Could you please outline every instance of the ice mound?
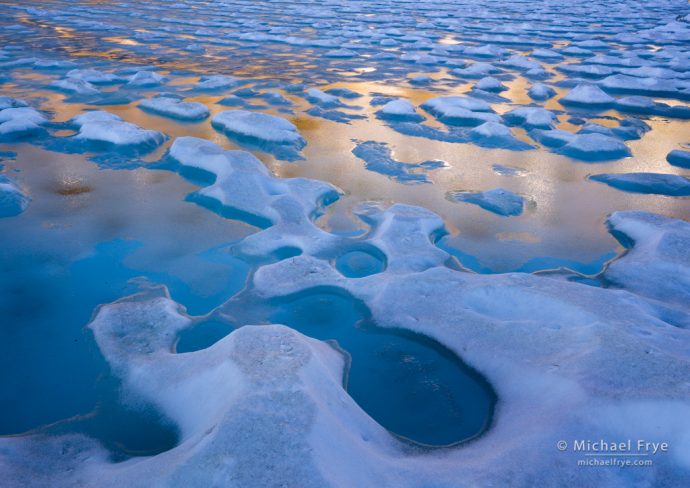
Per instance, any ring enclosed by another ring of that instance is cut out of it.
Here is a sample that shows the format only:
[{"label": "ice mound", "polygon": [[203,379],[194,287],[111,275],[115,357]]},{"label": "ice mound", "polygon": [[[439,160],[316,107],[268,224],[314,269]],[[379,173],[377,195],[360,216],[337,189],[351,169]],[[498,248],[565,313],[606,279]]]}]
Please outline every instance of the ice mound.
[{"label": "ice mound", "polygon": [[28,103],[23,100],[14,98],[7,96],[0,96],[0,110],[4,110],[8,108],[14,108],[27,107]]},{"label": "ice mound", "polygon": [[332,186],[326,183],[302,178],[282,179],[271,176],[265,166],[250,153],[243,151],[226,151],[209,141],[192,137],[177,137],[170,148],[169,156],[184,168],[191,168],[212,174],[215,179],[211,185],[203,188],[192,198],[228,217],[241,219],[261,227],[266,227],[292,219],[308,219],[316,217],[324,202],[329,202],[338,198],[338,191]]},{"label": "ice mound", "polygon": [[416,122],[423,121],[425,118],[416,112],[415,106],[408,101],[403,99],[395,99],[397,100],[392,100],[383,105],[376,113],[378,117],[383,119],[411,121]]},{"label": "ice mound", "polygon": [[483,147],[508,149],[513,150],[526,150],[533,149],[533,146],[516,138],[508,127],[500,123],[494,122],[487,122],[470,130],[470,139],[475,143]]},{"label": "ice mound", "polygon": [[296,126],[284,118],[258,112],[252,112],[244,110],[230,110],[217,113],[212,119],[212,125],[218,130],[240,141],[256,145],[261,149],[270,152],[283,159],[298,159],[300,150],[306,145],[306,141],[299,133]]},{"label": "ice mound", "polygon": [[283,95],[276,91],[272,90],[268,90],[259,96],[270,104],[280,106],[290,106],[294,104]]},{"label": "ice mound", "polygon": [[643,96],[634,95],[623,97],[618,99],[615,106],[618,111],[635,114],[658,115],[669,117],[685,119],[690,119],[690,107],[682,105],[669,105],[661,102],[657,102],[650,98]]},{"label": "ice mound", "polygon": [[526,128],[536,128],[547,129],[552,128],[553,124],[557,121],[557,115],[546,109],[539,107],[523,107],[521,108],[515,109],[507,113],[503,116],[507,123],[513,125],[520,125]]},{"label": "ice mound", "polygon": [[30,201],[30,199],[19,187],[14,181],[4,175],[0,175],[0,218],[5,217],[10,217],[18,215],[26,209]]},{"label": "ice mound", "polygon": [[672,196],[690,196],[690,179],[679,175],[656,173],[624,173],[622,174],[601,174],[593,175],[589,177],[592,180],[601,182],[618,189],[629,192],[649,194],[658,194]]},{"label": "ice mound", "polygon": [[197,84],[195,89],[209,91],[222,90],[237,87],[242,81],[232,76],[216,75],[211,75],[209,76],[203,76]]},{"label": "ice mound", "polygon": [[465,68],[456,68],[450,71],[452,74],[461,78],[480,79],[500,71],[497,67],[489,63],[477,62],[479,63],[474,63]]},{"label": "ice mound", "polygon": [[491,106],[483,100],[464,96],[442,96],[438,97],[432,98],[422,104],[422,108],[436,117],[441,117],[450,110],[456,108],[461,108],[475,112],[492,112]]},{"label": "ice mound", "polygon": [[497,79],[493,77],[486,77],[481,79],[476,83],[474,88],[479,90],[491,92],[500,92],[509,89],[504,85]]},{"label": "ice mound", "polygon": [[630,152],[629,148],[619,139],[597,133],[573,134],[572,138],[564,145],[558,149],[558,152],[569,157],[585,161],[601,161],[617,159],[629,156]]},{"label": "ice mound", "polygon": [[672,97],[682,95],[683,85],[676,80],[663,79],[652,77],[640,77],[622,74],[617,74],[606,77],[599,84],[608,90],[616,92],[655,96],[670,96]]},{"label": "ice mound", "polygon": [[[610,264],[604,275],[606,279],[619,286],[651,299],[671,304],[684,311],[680,316],[684,316],[687,322],[687,313],[690,308],[690,249],[687,244],[690,240],[690,224],[684,221],[666,218],[649,212],[614,212],[608,219],[609,227],[629,250],[625,257]],[[690,323],[685,323],[685,327],[690,327]]]},{"label": "ice mound", "polygon": [[165,83],[166,79],[164,76],[152,71],[141,70],[129,77],[127,85],[131,86],[140,87],[151,87],[160,85]]},{"label": "ice mound", "polygon": [[[42,126],[49,121],[39,112],[33,108],[25,106],[12,106],[0,110],[0,140],[5,140],[19,138],[34,135],[43,131]],[[10,98],[10,101],[5,101],[5,105],[18,105],[22,102]]]},{"label": "ice mound", "polygon": [[315,88],[311,88],[306,91],[306,97],[308,101],[314,104],[325,108],[329,108],[342,107],[344,104],[340,101],[338,97],[332,94],[327,93]]},{"label": "ice mound", "polygon": [[666,158],[669,163],[674,166],[690,169],[690,151],[674,149],[668,154]]},{"label": "ice mound", "polygon": [[358,56],[357,52],[350,49],[338,49],[336,50],[332,50],[325,53],[325,57],[334,58],[352,58]]},{"label": "ice mound", "polygon": [[102,85],[124,82],[124,79],[114,74],[103,72],[93,69],[73,69],[66,74],[67,78],[79,80],[92,84],[104,84]]},{"label": "ice mound", "polygon": [[609,106],[615,103],[615,99],[606,93],[597,86],[590,84],[579,84],[566,95],[558,101],[565,105],[594,106]]},{"label": "ice mound", "polygon": [[368,118],[365,115],[348,113],[340,110],[326,110],[319,106],[316,106],[304,112],[314,117],[319,117],[340,123],[349,124],[353,120],[359,120]]},{"label": "ice mound", "polygon": [[494,113],[488,103],[477,98],[458,96],[443,96],[430,99],[423,103],[421,107],[440,121],[447,125],[460,126],[476,126],[489,122],[500,123],[502,120],[500,116]]},{"label": "ice mound", "polygon": [[497,188],[483,192],[452,192],[448,195],[453,201],[470,203],[479,206],[484,209],[502,216],[517,216],[522,214],[524,205],[524,198],[508,190],[501,188]]},{"label": "ice mound", "polygon": [[160,115],[186,121],[198,121],[207,118],[210,114],[209,109],[203,104],[196,102],[185,102],[177,98],[162,96],[153,98],[142,100],[138,106],[142,109]]},{"label": "ice mound", "polygon": [[52,87],[58,90],[79,95],[97,95],[101,93],[94,85],[89,82],[79,78],[68,78],[61,80],[57,80],[51,83],[51,87]]},{"label": "ice mound", "polygon": [[389,176],[402,183],[414,183],[429,182],[427,175],[422,172],[440,168],[446,166],[445,162],[437,160],[426,161],[421,163],[407,163],[398,161],[393,158],[391,150],[386,143],[371,141],[359,142],[352,151],[353,154],[364,161],[366,169],[385,175]]},{"label": "ice mound", "polygon": [[165,135],[157,131],[144,129],[134,124],[124,121],[114,114],[103,111],[91,111],[74,118],[70,121],[80,129],[73,139],[94,143],[99,143],[117,146],[142,147],[157,147],[165,141]]},{"label": "ice mound", "polygon": [[342,87],[329,88],[331,89],[326,90],[326,93],[339,97],[350,99],[354,99],[362,97],[362,95],[355,91],[348,88]]}]

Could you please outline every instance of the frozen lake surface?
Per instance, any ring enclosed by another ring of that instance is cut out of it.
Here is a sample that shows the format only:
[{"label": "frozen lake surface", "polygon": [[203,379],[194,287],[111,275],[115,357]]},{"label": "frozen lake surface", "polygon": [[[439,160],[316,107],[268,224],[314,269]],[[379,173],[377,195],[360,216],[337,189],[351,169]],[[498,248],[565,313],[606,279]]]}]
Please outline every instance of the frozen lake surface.
[{"label": "frozen lake surface", "polygon": [[[690,384],[690,22],[687,2],[591,2],[371,1],[46,1],[0,4],[0,436],[0,470],[8,486],[631,486],[681,486],[690,473]],[[616,470],[577,467],[581,454],[555,449],[556,441],[582,439],[669,441],[672,449],[649,466]]]}]

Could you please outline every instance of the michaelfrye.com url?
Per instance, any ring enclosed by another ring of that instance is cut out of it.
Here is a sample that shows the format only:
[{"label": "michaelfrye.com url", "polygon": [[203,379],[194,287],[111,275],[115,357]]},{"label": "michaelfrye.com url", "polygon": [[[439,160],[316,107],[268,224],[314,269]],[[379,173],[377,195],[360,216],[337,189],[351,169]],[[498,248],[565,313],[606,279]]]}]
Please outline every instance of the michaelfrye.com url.
[{"label": "michaelfrye.com url", "polygon": [[578,439],[570,441],[561,440],[556,443],[556,448],[562,452],[568,451],[583,456],[576,459],[577,466],[586,467],[612,467],[623,468],[648,467],[653,466],[655,456],[667,454],[670,446],[668,442],[658,441],[649,441],[641,439],[609,441],[601,439],[592,440],[586,439]]}]

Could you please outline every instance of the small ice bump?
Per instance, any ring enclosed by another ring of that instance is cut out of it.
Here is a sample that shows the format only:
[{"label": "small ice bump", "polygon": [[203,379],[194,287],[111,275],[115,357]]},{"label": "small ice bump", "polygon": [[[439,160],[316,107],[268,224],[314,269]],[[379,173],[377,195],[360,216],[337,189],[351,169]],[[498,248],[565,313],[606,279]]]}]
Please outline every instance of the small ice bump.
[{"label": "small ice bump", "polygon": [[690,196],[690,178],[672,174],[650,173],[624,173],[622,174],[603,174],[593,175],[589,177],[592,180],[604,183],[612,187],[628,192],[648,194],[655,194],[671,196]]},{"label": "small ice bump", "polygon": [[212,120],[214,126],[227,133],[250,138],[274,144],[290,145],[300,149],[307,143],[299,133],[296,126],[284,118],[258,112],[252,112],[244,110],[230,110],[217,113]]},{"label": "small ice bump", "polygon": [[114,74],[103,72],[93,69],[74,69],[65,74],[68,78],[81,80],[93,84],[110,84],[119,83],[125,81],[124,79]]},{"label": "small ice bump", "polygon": [[27,107],[28,105],[26,101],[20,99],[16,99],[8,96],[0,96],[0,110],[4,110],[8,108],[12,108]]},{"label": "small ice bump", "polygon": [[352,152],[354,155],[365,162],[366,169],[391,177],[402,183],[421,183],[429,181],[424,171],[436,169],[443,167],[447,164],[443,161],[437,160],[432,160],[419,163],[409,163],[397,161],[393,156],[392,152],[386,143],[373,141],[359,142]]},{"label": "small ice bump", "polygon": [[152,71],[142,70],[129,77],[128,85],[131,86],[142,87],[146,87],[157,86],[164,83],[167,80],[164,76]]},{"label": "small ice bump", "polygon": [[358,56],[357,52],[349,49],[337,49],[326,52],[325,56],[331,58],[352,58]]},{"label": "small ice bump", "polygon": [[475,89],[491,92],[500,92],[509,89],[504,85],[497,79],[493,77],[484,77],[478,81],[475,85]]},{"label": "small ice bump", "polygon": [[87,81],[79,78],[68,78],[52,82],[50,86],[58,90],[79,95],[96,95],[102,93],[94,85]]},{"label": "small ice bump", "polygon": [[[46,118],[39,112],[33,108],[24,106],[6,108],[0,111],[0,138],[4,139],[28,136],[42,131],[41,126],[48,122]],[[10,104],[15,102],[6,102]]]},{"label": "small ice bump", "polygon": [[212,91],[232,88],[238,86],[241,82],[239,79],[231,76],[217,75],[203,76],[196,85],[196,89]]},{"label": "small ice bump", "polygon": [[10,217],[18,215],[26,209],[30,201],[30,199],[19,187],[14,181],[4,175],[0,175],[0,218],[5,217]]},{"label": "small ice bump", "polygon": [[144,110],[160,115],[186,121],[199,121],[208,117],[210,113],[208,108],[203,104],[196,102],[185,102],[175,98],[162,96],[140,101],[139,107]]},{"label": "small ice bump", "polygon": [[475,98],[464,96],[440,96],[428,100],[422,104],[422,108],[436,117],[442,116],[449,110],[455,108],[461,108],[472,111],[479,112],[492,112],[491,106],[485,101]]},{"label": "small ice bump", "polygon": [[567,95],[560,99],[560,102],[565,105],[598,106],[606,106],[615,103],[615,99],[606,93],[597,86],[589,84],[580,84],[570,91]]},{"label": "small ice bump", "polygon": [[307,100],[312,103],[326,108],[343,106],[343,104],[336,95],[329,94],[324,92],[318,89],[314,88],[307,89],[306,96]]},{"label": "small ice bump", "polygon": [[79,140],[123,146],[157,146],[163,143],[165,139],[165,135],[157,131],[144,129],[134,124],[124,121],[115,115],[104,111],[92,111],[73,118],[71,122],[80,127],[79,132],[74,138]]},{"label": "small ice bump", "polygon": [[411,121],[416,122],[423,121],[425,118],[416,112],[414,105],[405,99],[396,99],[388,102],[384,105],[376,113],[379,118],[386,119]]},{"label": "small ice bump", "polygon": [[500,123],[494,122],[487,122],[470,130],[470,139],[477,144],[484,147],[509,149],[512,150],[525,150],[534,148],[532,146],[516,138],[508,127]]},{"label": "small ice bump", "polygon": [[671,151],[666,158],[667,162],[672,165],[683,168],[690,169],[690,151],[676,149]]},{"label": "small ice bump", "polygon": [[557,118],[556,114],[546,109],[539,107],[521,107],[513,110],[503,115],[506,122],[512,125],[520,125],[529,128],[551,129]]},{"label": "small ice bump", "polygon": [[541,101],[542,100],[546,100],[553,97],[557,93],[554,89],[548,86],[541,83],[536,83],[529,89],[528,94],[532,99]]},{"label": "small ice bump", "polygon": [[585,134],[575,134],[568,143],[564,145],[558,150],[560,153],[575,159],[586,161],[600,161],[617,159],[625,157],[630,155],[630,149],[619,139],[596,133],[587,133]]},{"label": "small ice bump", "polygon": [[477,205],[486,210],[502,216],[517,216],[522,214],[524,205],[524,198],[508,190],[501,188],[497,188],[483,192],[449,192],[450,199],[459,202],[465,202]]}]

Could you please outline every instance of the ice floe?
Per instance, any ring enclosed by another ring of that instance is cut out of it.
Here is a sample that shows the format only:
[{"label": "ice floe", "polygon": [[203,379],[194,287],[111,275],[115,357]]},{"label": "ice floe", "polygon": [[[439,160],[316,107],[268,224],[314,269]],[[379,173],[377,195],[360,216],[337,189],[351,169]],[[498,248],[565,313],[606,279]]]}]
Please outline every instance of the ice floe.
[{"label": "ice floe", "polygon": [[286,119],[273,115],[243,110],[231,110],[216,113],[212,119],[213,126],[227,135],[240,141],[255,145],[264,150],[271,152],[284,159],[298,159],[300,150],[305,146],[306,142],[299,132],[296,126]]},{"label": "ice floe", "polygon": [[449,197],[454,201],[470,203],[480,206],[484,209],[502,216],[517,216],[523,214],[524,202],[525,201],[523,197],[503,188],[496,188],[482,192],[450,192]]},{"label": "ice floe", "polygon": [[101,143],[116,146],[122,146],[155,147],[163,143],[165,139],[165,135],[157,131],[144,129],[134,124],[124,121],[119,117],[109,112],[101,111],[91,111],[76,117],[71,122],[80,128],[74,139],[93,143]]},{"label": "ice floe", "polygon": [[630,192],[650,194],[657,194],[673,196],[690,196],[690,179],[679,175],[656,173],[624,173],[620,174],[599,174],[590,176],[591,180],[598,181],[618,189]]},{"label": "ice floe", "polygon": [[186,121],[198,121],[207,118],[210,114],[209,109],[203,104],[196,102],[186,102],[174,97],[161,96],[148,99],[142,100],[138,106],[142,109],[160,115]]},{"label": "ice floe", "polygon": [[415,183],[428,182],[426,171],[437,169],[446,166],[445,162],[438,160],[432,160],[419,163],[407,163],[398,161],[393,158],[391,149],[384,143],[372,141],[359,142],[352,151],[354,155],[363,160],[367,169],[381,174],[389,176],[402,183]]}]

